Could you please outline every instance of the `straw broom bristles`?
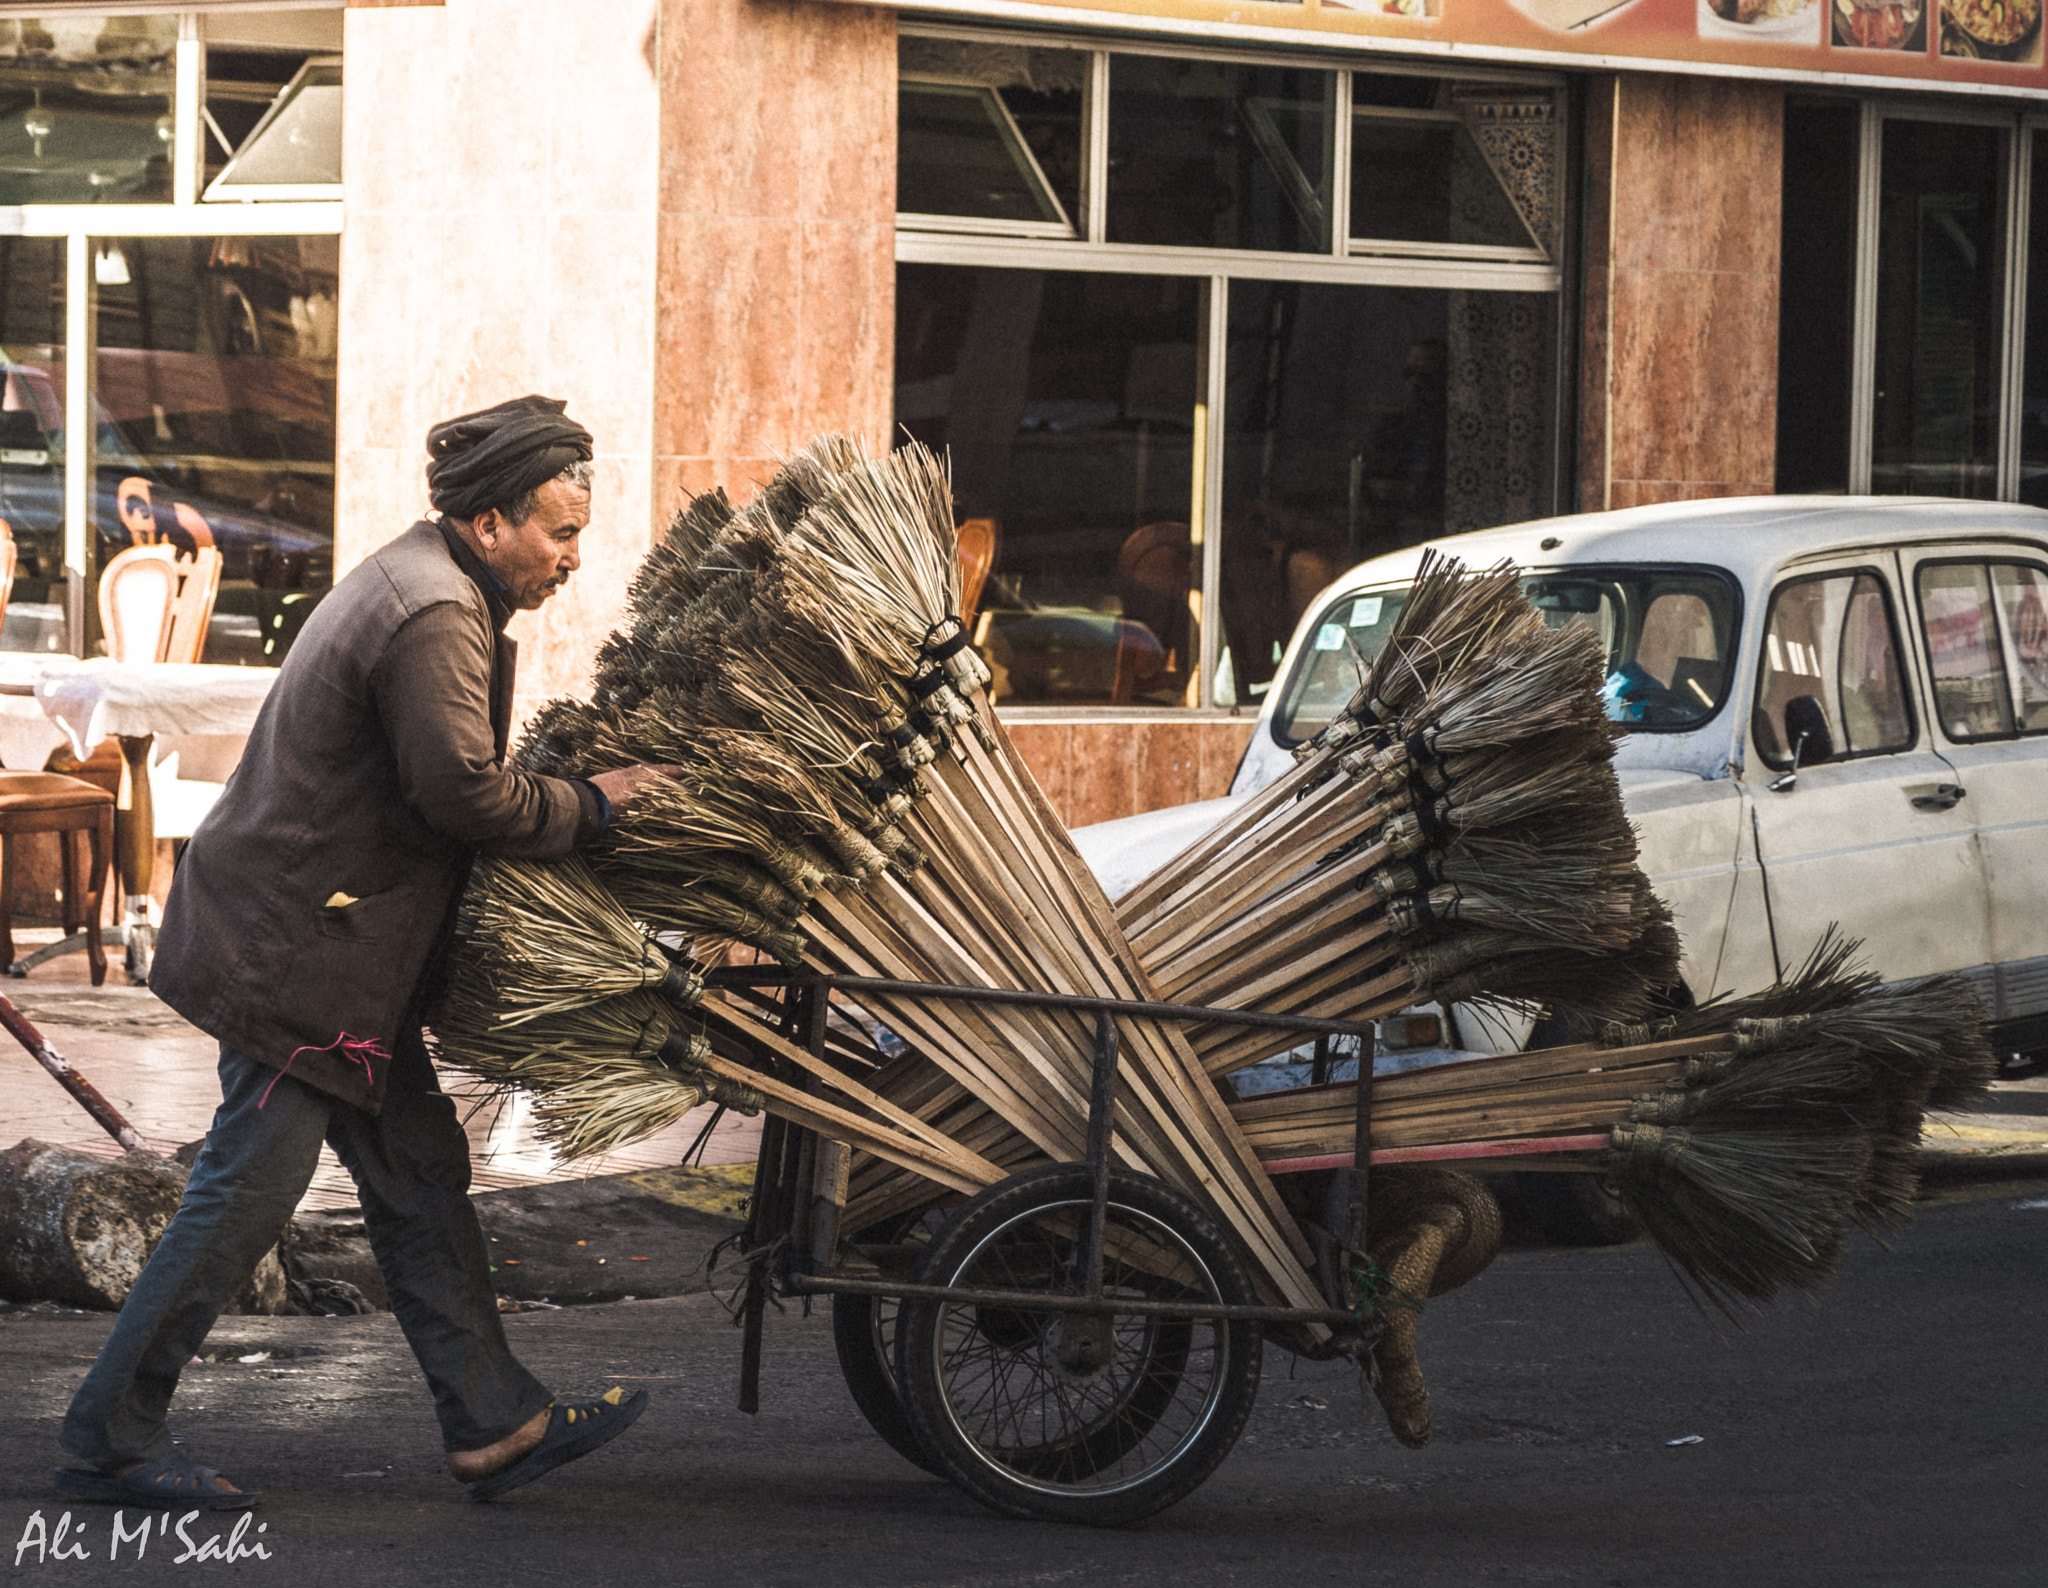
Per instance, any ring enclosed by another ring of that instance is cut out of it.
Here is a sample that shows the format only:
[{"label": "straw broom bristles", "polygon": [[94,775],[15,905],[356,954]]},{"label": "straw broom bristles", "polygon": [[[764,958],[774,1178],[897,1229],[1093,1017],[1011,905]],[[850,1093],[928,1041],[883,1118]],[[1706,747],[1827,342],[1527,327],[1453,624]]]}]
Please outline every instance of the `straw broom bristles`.
[{"label": "straw broom bristles", "polygon": [[[790,924],[787,908],[747,909],[711,872],[770,877],[785,900],[809,901],[796,925],[828,966],[917,979],[973,980],[1126,998],[1157,990],[1003,739],[980,691],[987,676],[959,631],[950,503],[942,468],[916,448],[871,463],[836,442],[811,449],[744,511],[703,501],[682,515],[634,584],[626,627],[607,646],[589,713],[556,710],[525,750],[561,770],[645,758],[690,766],[692,740],[709,726],[785,753],[821,798],[780,807],[759,785],[720,790],[686,772],[596,862],[632,919],[704,942],[723,935],[759,942]],[[1585,642],[1553,639],[1516,594],[1512,569],[1476,575],[1428,565],[1353,712],[1291,783],[1301,809],[1270,801],[1266,836],[1296,839],[1293,849],[1229,856],[1229,907],[1289,911],[1295,942],[1336,929],[1292,968],[1268,958],[1236,969],[1229,987],[1272,1008],[1394,997],[1430,949],[1489,936],[1473,920],[1505,922],[1518,970],[1531,934],[1609,946],[1636,917],[1624,882],[1632,847],[1579,818],[1565,887],[1545,882],[1526,861],[1547,851],[1543,821],[1563,790],[1608,791],[1572,768],[1597,762],[1607,730],[1586,720]],[[1245,1243],[1273,1293],[1311,1299],[1291,1225],[1205,1076],[1201,1042],[1242,1033],[1176,1033],[1134,1024],[1117,1086],[1119,1132],[1127,1156],[1202,1196]],[[1093,1044],[1087,1022],[1032,1009],[928,1012],[878,999],[878,1009],[950,1078],[937,1092],[918,1077],[901,1082],[928,1099],[948,1094],[947,1119],[997,1161],[1014,1162],[1018,1131],[1040,1151],[1073,1151]],[[1342,895],[1340,882],[1413,854],[1409,831],[1446,852],[1421,864],[1465,896],[1421,903],[1398,888]],[[1498,759],[1513,750],[1551,780],[1548,805]],[[851,832],[896,863],[880,876],[869,853],[830,835]],[[1397,738],[1414,744],[1407,772],[1383,762]],[[789,862],[829,853],[836,869]]]}]

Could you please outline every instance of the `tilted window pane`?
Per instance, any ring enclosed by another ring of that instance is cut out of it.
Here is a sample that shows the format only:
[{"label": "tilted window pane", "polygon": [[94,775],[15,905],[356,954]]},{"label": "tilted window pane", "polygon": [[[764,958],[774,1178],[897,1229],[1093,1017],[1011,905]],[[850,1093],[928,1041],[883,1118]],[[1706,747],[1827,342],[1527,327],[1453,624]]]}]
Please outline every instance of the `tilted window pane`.
[{"label": "tilted window pane", "polygon": [[1959,741],[2011,735],[2013,720],[1986,568],[1981,564],[1923,564],[1917,575],[1925,638],[1934,687],[1936,714],[1948,738]]},{"label": "tilted window pane", "polygon": [[904,36],[899,42],[898,213],[1055,224],[1070,230],[1080,214],[1081,128],[1091,56],[1081,51],[985,44]]},{"label": "tilted window pane", "polygon": [[1333,73],[1297,68],[1117,55],[1111,58],[1110,153],[1107,231],[1112,242],[1317,252],[1328,249],[1335,77]]},{"label": "tilted window pane", "polygon": [[1200,642],[1189,593],[1198,581],[1190,528],[1204,282],[1179,278],[905,265],[897,269],[896,423],[915,438],[950,450],[958,513],[990,553],[991,567],[970,620],[973,639],[995,671],[997,700],[1014,704],[1181,704],[1187,695]]},{"label": "tilted window pane", "polygon": [[2048,733],[2048,572],[2035,565],[1996,563],[1991,565],[2009,677],[2015,691],[2021,733]]},{"label": "tilted window pane", "polygon": [[168,201],[173,197],[170,167],[178,22],[176,16],[110,17],[60,16],[0,18],[0,205]]},{"label": "tilted window pane", "polygon": [[1897,639],[1884,584],[1871,573],[1852,572],[1805,579],[1783,586],[1774,594],[1766,628],[1752,735],[1765,762],[1776,767],[1811,766],[1827,761],[1907,748],[1913,735],[1898,656]]},{"label": "tilted window pane", "polygon": [[1361,112],[1354,118],[1350,234],[1356,239],[1531,248],[1539,245],[1470,132],[1457,121]]},{"label": "tilted window pane", "polygon": [[1230,286],[1223,514],[1223,614],[1229,668],[1217,683],[1218,705],[1262,700],[1305,605],[1339,572],[1357,562],[1447,533],[1534,518],[1553,510],[1555,307],[1551,295],[1235,281]]},{"label": "tilted window pane", "polygon": [[332,576],[338,237],[106,238],[94,246],[111,265],[98,286],[97,463],[93,510],[100,564],[126,546],[167,541],[182,548],[211,543],[224,554],[223,577],[203,660],[254,665],[277,665]]},{"label": "tilted window pane", "polygon": [[4,390],[0,390],[0,517],[15,541],[17,556],[15,583],[0,632],[0,650],[62,652],[67,642],[64,614],[65,322],[66,239],[60,238],[0,237],[0,365],[4,365]]},{"label": "tilted window pane", "polygon": [[207,190],[207,198],[239,198],[260,195],[253,190],[337,186],[342,182],[342,66],[338,59],[326,58],[305,63]]},{"label": "tilted window pane", "polygon": [[2006,137],[1998,127],[1890,120],[1883,127],[1871,484],[1877,492],[1991,498],[1997,491],[1998,393],[2003,346],[2003,165]]}]

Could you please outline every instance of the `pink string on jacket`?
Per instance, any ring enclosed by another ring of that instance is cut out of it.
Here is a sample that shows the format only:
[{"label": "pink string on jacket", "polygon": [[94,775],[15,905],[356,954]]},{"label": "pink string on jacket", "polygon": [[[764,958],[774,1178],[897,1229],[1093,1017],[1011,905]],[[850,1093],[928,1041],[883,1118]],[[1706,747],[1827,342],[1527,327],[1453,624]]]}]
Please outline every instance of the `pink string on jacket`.
[{"label": "pink string on jacket", "polygon": [[269,1096],[277,1081],[283,1077],[300,1054],[308,1052],[333,1052],[362,1068],[367,1081],[374,1087],[375,1079],[370,1059],[389,1059],[390,1055],[375,1038],[357,1038],[343,1031],[332,1043],[319,1046],[306,1045],[294,1050],[266,1087],[258,1105],[259,1109],[265,1108]]}]

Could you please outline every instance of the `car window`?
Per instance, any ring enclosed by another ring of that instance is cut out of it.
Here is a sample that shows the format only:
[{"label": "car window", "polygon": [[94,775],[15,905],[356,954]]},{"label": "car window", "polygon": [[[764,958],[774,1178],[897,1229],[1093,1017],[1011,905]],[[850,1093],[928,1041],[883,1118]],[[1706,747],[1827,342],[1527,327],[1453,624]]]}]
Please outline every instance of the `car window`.
[{"label": "car window", "polygon": [[[1605,699],[1609,719],[1650,731],[1686,731],[1698,726],[1718,711],[1727,690],[1740,599],[1733,579],[1719,570],[1589,565],[1581,568],[1524,576],[1521,588],[1553,628],[1581,625],[1595,628],[1609,657]],[[1274,732],[1282,743],[1297,743],[1321,730],[1357,688],[1360,660],[1370,660],[1390,632],[1405,599],[1405,589],[1395,588],[1335,600],[1319,617],[1274,715]]]},{"label": "car window", "polygon": [[2003,651],[2022,734],[2048,732],[2048,571],[2031,564],[1991,563]]},{"label": "car window", "polygon": [[2048,572],[2037,565],[1986,560],[1924,562],[1917,572],[1922,621],[1939,720],[1948,739],[1963,742],[2048,732],[2048,593]]},{"label": "car window", "polygon": [[1909,748],[1915,739],[1887,585],[1874,571],[1854,570],[1790,581],[1774,592],[1766,626],[1752,730],[1760,755],[1773,767],[1791,765],[1795,746],[1799,766]]}]

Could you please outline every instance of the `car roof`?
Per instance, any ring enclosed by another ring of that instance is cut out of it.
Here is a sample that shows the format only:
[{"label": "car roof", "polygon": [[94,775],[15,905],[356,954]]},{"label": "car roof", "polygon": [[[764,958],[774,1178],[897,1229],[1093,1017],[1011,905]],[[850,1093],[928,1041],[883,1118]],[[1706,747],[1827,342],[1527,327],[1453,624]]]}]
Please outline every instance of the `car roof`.
[{"label": "car roof", "polygon": [[1938,498],[1818,496],[1768,496],[1687,501],[1557,517],[1445,537],[1363,563],[1343,576],[1333,589],[1361,588],[1411,577],[1426,548],[1460,557],[1468,566],[1483,567],[1505,559],[1528,568],[1602,562],[1662,562],[1725,567],[1753,589],[1789,562],[1838,550],[1958,535],[2048,541],[2048,510],[2007,503]]}]

